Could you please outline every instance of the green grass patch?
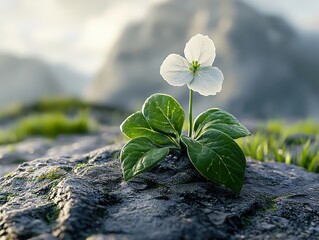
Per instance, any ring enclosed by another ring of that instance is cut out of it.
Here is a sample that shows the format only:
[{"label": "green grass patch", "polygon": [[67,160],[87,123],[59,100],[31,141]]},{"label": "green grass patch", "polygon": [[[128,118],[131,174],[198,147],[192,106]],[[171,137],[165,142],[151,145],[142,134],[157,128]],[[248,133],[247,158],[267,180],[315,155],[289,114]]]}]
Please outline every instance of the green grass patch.
[{"label": "green grass patch", "polygon": [[50,138],[54,138],[60,134],[64,134],[81,133],[79,134],[87,133],[94,128],[94,124],[90,118],[88,112],[83,111],[72,117],[66,115],[60,112],[54,112],[39,114],[33,114],[17,120],[10,126],[6,129],[0,131],[0,144],[8,144],[17,142],[22,140],[30,136],[42,136]]},{"label": "green grass patch", "polygon": [[274,161],[297,165],[305,168],[309,171],[319,173],[319,124],[311,120],[307,120],[292,124],[288,124],[282,121],[271,121],[263,125],[261,123],[253,135],[237,141],[242,148],[246,156],[250,156],[254,159],[262,161]]},{"label": "green grass patch", "polygon": [[[123,111],[102,105],[92,104],[73,98],[55,97],[57,98],[45,98],[36,103],[26,105],[18,104],[13,105],[4,109],[0,110],[0,144],[6,144],[15,143],[25,139],[31,136],[42,136],[52,138],[54,138],[60,134],[72,134],[76,133],[83,134],[97,129],[99,125],[118,125],[128,113]],[[12,153],[14,150],[14,145],[11,146]]]},{"label": "green grass patch", "polygon": [[10,106],[5,109],[0,109],[0,120],[12,119],[13,118],[23,117],[27,113],[36,113],[59,112],[68,112],[72,111],[85,110],[90,108],[90,105],[75,98],[58,97],[54,98],[44,98],[35,103],[27,105],[19,104],[14,104]]},{"label": "green grass patch", "polygon": [[[17,104],[0,111],[0,121],[3,126],[0,130],[0,145],[5,144],[15,143],[25,139],[31,136],[42,136],[50,138],[54,138],[60,134],[72,134],[77,133],[82,134],[87,133],[96,128],[96,123],[91,119],[89,111],[89,104],[73,98],[64,98],[59,97],[55,98],[49,98],[43,99],[36,103],[24,106]],[[10,150],[14,151],[14,145],[7,145],[13,149]]]}]

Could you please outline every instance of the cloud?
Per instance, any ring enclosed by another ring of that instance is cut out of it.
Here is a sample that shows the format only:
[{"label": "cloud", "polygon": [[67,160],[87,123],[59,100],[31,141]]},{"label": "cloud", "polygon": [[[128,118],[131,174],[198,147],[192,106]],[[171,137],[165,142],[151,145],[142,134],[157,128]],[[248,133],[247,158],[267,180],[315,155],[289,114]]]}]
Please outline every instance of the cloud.
[{"label": "cloud", "polygon": [[35,56],[51,62],[65,64],[87,74],[93,75],[103,63],[114,42],[127,24],[140,19],[144,16],[148,8],[153,4],[162,0],[140,0],[134,1],[124,0],[120,1],[104,0],[48,0],[44,1],[32,0],[25,1],[21,0],[2,0],[2,5],[0,9],[0,51],[3,51],[25,56]]},{"label": "cloud", "polygon": [[[127,24],[137,21],[143,18],[148,9],[154,4],[162,2],[167,0],[50,0],[41,1],[37,0],[1,0],[0,17],[0,50],[18,55],[27,56],[34,56],[50,62],[64,64],[76,69],[79,71],[92,76],[98,71],[108,55],[114,43]],[[303,1],[295,0],[288,0],[276,1],[262,0],[258,1],[250,0],[245,0],[268,12],[281,13],[289,18],[296,17],[292,20],[310,29],[315,30],[317,20],[312,20],[313,15],[317,17],[315,10],[318,4],[317,0],[307,0]]]}]

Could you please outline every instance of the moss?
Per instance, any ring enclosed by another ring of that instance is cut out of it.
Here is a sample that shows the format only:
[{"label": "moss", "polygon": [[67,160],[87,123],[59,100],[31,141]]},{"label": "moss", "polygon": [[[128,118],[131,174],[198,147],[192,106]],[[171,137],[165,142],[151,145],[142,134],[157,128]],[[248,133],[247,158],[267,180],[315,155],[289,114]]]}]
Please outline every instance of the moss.
[{"label": "moss", "polygon": [[59,179],[65,176],[66,174],[67,173],[63,170],[59,168],[55,168],[57,169],[54,169],[47,173],[42,175],[37,178],[37,181],[42,181],[46,179],[50,180],[51,181],[55,181],[53,180]]},{"label": "moss", "polygon": [[282,200],[285,199],[300,197],[305,197],[308,195],[304,194],[300,194],[289,193],[285,194],[281,196],[279,196],[273,199],[274,202],[277,202]]},{"label": "moss", "polygon": [[275,202],[271,202],[271,203],[268,208],[265,209],[265,211],[273,212],[277,210],[277,206],[276,206]]},{"label": "moss", "polygon": [[8,202],[12,200],[15,196],[18,196],[16,194],[12,193],[8,193],[7,196],[6,201]]},{"label": "moss", "polygon": [[93,166],[95,166],[88,163],[79,163],[81,164],[77,164],[73,169],[73,171],[76,175],[77,174],[83,170],[84,169],[88,169]]},{"label": "moss", "polygon": [[4,204],[10,201],[16,196],[17,196],[16,194],[9,192],[0,192],[0,205]]},{"label": "moss", "polygon": [[251,217],[248,217],[246,216],[241,218],[241,223],[242,227],[245,227],[251,225],[252,223]]},{"label": "moss", "polygon": [[76,168],[83,168],[88,166],[90,164],[88,163],[80,163],[82,164],[78,164],[77,163]]},{"label": "moss", "polygon": [[50,224],[55,221],[58,217],[60,212],[60,208],[59,210],[58,206],[55,205],[45,216],[45,221],[49,224]]},{"label": "moss", "polygon": [[14,172],[10,172],[6,174],[5,173],[4,177],[10,177],[14,176]]}]

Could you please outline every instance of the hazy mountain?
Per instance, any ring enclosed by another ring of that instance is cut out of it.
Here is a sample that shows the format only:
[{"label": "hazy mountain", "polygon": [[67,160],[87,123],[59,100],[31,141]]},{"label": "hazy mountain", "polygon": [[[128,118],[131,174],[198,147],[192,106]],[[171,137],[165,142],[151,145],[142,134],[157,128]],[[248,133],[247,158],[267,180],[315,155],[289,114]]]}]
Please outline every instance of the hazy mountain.
[{"label": "hazy mountain", "polygon": [[26,103],[32,103],[44,97],[63,96],[61,95],[74,96],[82,95],[86,81],[85,80],[86,78],[62,66],[51,66],[37,59],[29,58],[21,58],[6,54],[0,54],[0,107],[4,107],[13,103],[19,102]]},{"label": "hazy mountain", "polygon": [[64,93],[69,96],[83,97],[86,88],[89,82],[89,76],[76,72],[69,68],[63,65],[50,65],[50,68],[52,73],[56,79],[56,80],[60,86],[63,90]]},{"label": "hazy mountain", "polygon": [[169,86],[161,77],[159,73],[160,66],[165,57],[171,53],[183,54],[184,47],[189,38],[197,33],[207,34],[214,40],[217,50],[217,58],[214,64],[224,72],[225,79],[222,92],[214,97],[208,97],[195,96],[195,108],[197,112],[209,107],[220,106],[241,117],[268,118],[288,116],[293,117],[313,116],[318,114],[319,90],[319,56],[319,51],[309,44],[310,40],[299,35],[284,21],[278,17],[264,15],[243,2],[236,0],[174,0],[154,7],[144,21],[130,26],[126,29],[114,47],[111,55],[108,59],[88,91],[87,96],[91,101],[101,102],[115,106],[134,110],[140,107],[142,103],[151,93],[158,92],[168,93],[174,95],[186,107],[188,99],[187,88]]}]

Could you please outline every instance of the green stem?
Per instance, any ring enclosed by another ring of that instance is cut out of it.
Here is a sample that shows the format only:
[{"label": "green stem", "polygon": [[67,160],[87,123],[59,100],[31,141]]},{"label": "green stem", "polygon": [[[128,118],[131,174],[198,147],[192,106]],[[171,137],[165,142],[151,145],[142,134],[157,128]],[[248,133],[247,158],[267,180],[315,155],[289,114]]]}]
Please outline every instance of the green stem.
[{"label": "green stem", "polygon": [[188,136],[191,137],[192,137],[193,121],[192,116],[192,112],[193,96],[193,92],[190,88],[189,93],[189,123]]}]

